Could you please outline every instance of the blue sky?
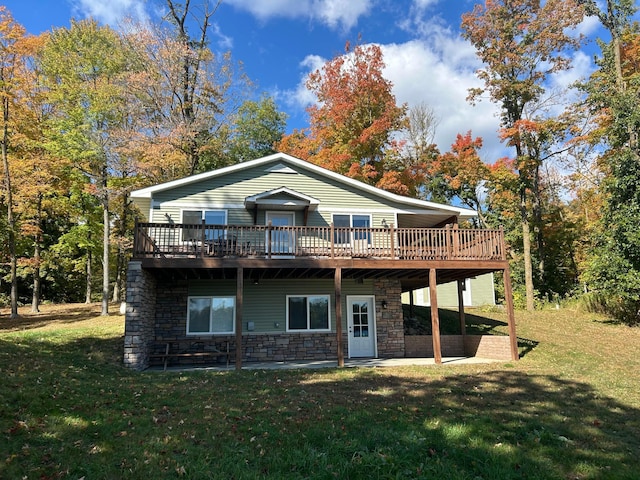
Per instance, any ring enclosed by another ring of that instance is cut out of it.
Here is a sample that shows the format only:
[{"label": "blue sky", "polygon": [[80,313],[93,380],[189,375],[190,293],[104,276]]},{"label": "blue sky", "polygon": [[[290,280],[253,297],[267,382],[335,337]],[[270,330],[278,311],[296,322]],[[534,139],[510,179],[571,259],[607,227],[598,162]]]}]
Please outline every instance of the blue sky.
[{"label": "blue sky", "polygon": [[[289,115],[288,130],[306,126],[305,108],[313,98],[304,87],[304,79],[308,73],[321,66],[323,62],[343,52],[346,41],[356,42],[360,35],[362,43],[376,43],[382,46],[386,64],[385,76],[394,84],[394,92],[399,103],[406,102],[409,106],[424,102],[433,109],[439,122],[435,140],[442,151],[448,150],[457,133],[465,133],[469,130],[484,139],[483,159],[490,164],[505,153],[497,137],[498,122],[496,106],[485,100],[473,107],[465,101],[469,88],[480,85],[474,73],[479,66],[472,46],[459,37],[460,14],[472,9],[477,0],[224,0],[212,19],[211,48],[218,51],[231,50],[234,60],[243,62],[245,73],[258,84],[258,92],[267,92],[276,98],[279,107]],[[3,2],[16,20],[31,33],[36,34],[54,27],[69,26],[71,18],[80,19],[90,17],[117,28],[118,21],[127,15],[145,21],[155,21],[165,8],[164,0],[10,0]],[[575,54],[573,70],[552,80],[560,87],[589,74],[593,67],[593,45]],[[586,19],[579,30],[591,37],[595,34],[597,26],[595,19]],[[201,0],[191,0],[194,7],[202,4]]]}]

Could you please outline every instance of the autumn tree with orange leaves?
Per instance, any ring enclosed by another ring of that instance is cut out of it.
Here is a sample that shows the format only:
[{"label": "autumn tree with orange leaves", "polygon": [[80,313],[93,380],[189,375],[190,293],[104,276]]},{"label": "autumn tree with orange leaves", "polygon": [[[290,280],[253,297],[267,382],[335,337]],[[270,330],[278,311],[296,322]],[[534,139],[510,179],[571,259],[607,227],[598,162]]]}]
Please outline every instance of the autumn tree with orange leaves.
[{"label": "autumn tree with orange leaves", "polygon": [[2,110],[0,129],[0,144],[2,160],[3,187],[1,191],[2,201],[6,207],[7,241],[10,269],[10,280],[11,284],[10,297],[11,310],[10,318],[18,318],[17,267],[16,239],[18,228],[14,207],[14,197],[13,170],[10,165],[10,144],[15,127],[14,112],[16,92],[20,87],[19,73],[23,59],[20,44],[25,34],[25,29],[14,21],[13,17],[6,11],[6,7],[0,5],[0,90]]},{"label": "autumn tree with orange leaves", "polygon": [[476,5],[472,12],[464,14],[462,18],[463,37],[472,43],[484,66],[476,73],[484,83],[484,87],[471,89],[469,97],[470,101],[477,101],[483,93],[488,93],[492,100],[501,106],[501,125],[505,130],[504,140],[515,149],[515,164],[519,179],[520,215],[527,309],[533,311],[535,298],[533,275],[531,235],[531,204],[536,171],[545,155],[535,144],[524,142],[522,134],[523,121],[527,119],[527,109],[531,109],[545,94],[545,82],[551,74],[570,68],[569,52],[579,46],[578,40],[567,33],[583,19],[583,10],[572,0],[549,0],[543,3],[538,0],[487,0],[482,4]]},{"label": "autumn tree with orange leaves", "polygon": [[305,86],[316,95],[317,103],[307,108],[310,126],[307,130],[294,132],[284,137],[277,147],[281,151],[294,155],[336,172],[396,193],[405,194],[411,193],[413,180],[410,172],[398,168],[397,156],[398,146],[393,135],[407,126],[406,105],[397,105],[390,81],[383,77],[384,62],[381,48],[376,45],[358,45],[353,48],[347,43],[344,54],[329,61],[320,69],[310,74]]}]

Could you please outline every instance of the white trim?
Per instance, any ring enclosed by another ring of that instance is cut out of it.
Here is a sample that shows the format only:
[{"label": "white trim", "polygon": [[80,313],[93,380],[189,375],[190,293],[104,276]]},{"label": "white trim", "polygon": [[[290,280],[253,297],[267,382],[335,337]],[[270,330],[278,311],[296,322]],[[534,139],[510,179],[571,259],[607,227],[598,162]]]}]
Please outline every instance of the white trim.
[{"label": "white trim", "polygon": [[359,212],[382,214],[400,214],[431,215],[443,215],[443,211],[433,210],[407,210],[388,208],[384,209],[380,208],[355,207],[351,208],[347,207],[338,207],[325,206],[321,207],[318,207],[318,211],[324,213],[361,213]]},{"label": "white trim", "polygon": [[[187,310],[186,333],[187,336],[198,336],[221,335],[228,335],[235,334],[236,299],[235,296],[196,295],[187,297]],[[190,312],[189,305],[191,299],[210,299],[209,331],[205,332],[189,332],[190,320]],[[232,325],[232,331],[212,331],[212,314],[213,312],[212,303],[214,299],[231,299],[233,302]]]},{"label": "white trim", "polygon": [[[287,333],[297,333],[301,332],[322,333],[331,332],[331,296],[328,294],[293,294],[291,295],[286,295],[286,303],[285,328]],[[327,321],[328,329],[312,329],[308,327],[310,322],[309,315],[310,311],[308,307],[309,303],[309,297],[319,297],[327,299]],[[305,298],[307,303],[307,329],[289,329],[289,298]]]},{"label": "white trim", "polygon": [[308,170],[341,183],[386,199],[395,202],[423,209],[434,209],[444,212],[450,212],[463,218],[472,218],[477,217],[477,212],[466,208],[456,207],[402,196],[382,190],[354,179],[349,178],[305,161],[283,153],[277,153],[254,160],[244,162],[227,167],[152,186],[132,191],[130,195],[133,198],[153,198],[153,194],[197,182],[214,178],[238,171],[248,169],[278,160],[302,169]]},{"label": "white trim", "polygon": [[164,206],[187,209],[211,209],[215,210],[218,209],[235,209],[244,208],[244,203],[239,203],[235,204],[231,203],[226,204],[220,203],[212,203],[204,201],[185,201],[177,200],[161,202],[153,199],[151,207],[155,207],[160,208]]},{"label": "white trim", "polygon": [[352,334],[349,330],[352,326],[352,310],[350,307],[350,302],[359,299],[366,299],[371,301],[372,308],[369,328],[371,333],[370,337],[373,344],[373,357],[378,358],[377,337],[377,323],[376,300],[375,295],[347,295],[346,298],[347,322],[348,355],[348,358],[353,358],[351,354],[352,352]]}]

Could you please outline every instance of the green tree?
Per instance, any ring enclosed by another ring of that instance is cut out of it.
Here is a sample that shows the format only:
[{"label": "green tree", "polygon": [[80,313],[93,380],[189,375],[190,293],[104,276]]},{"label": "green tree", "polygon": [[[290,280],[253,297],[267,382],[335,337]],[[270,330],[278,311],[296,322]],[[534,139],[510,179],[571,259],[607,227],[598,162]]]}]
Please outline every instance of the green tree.
[{"label": "green tree", "polygon": [[14,111],[20,87],[20,74],[24,59],[21,49],[21,42],[24,38],[25,32],[24,28],[15,22],[4,6],[0,6],[0,98],[1,102],[0,133],[0,151],[2,159],[2,167],[3,181],[1,193],[6,207],[6,218],[8,255],[10,263],[10,281],[11,285],[10,298],[11,309],[10,318],[18,318],[18,288],[17,267],[18,257],[16,241],[16,237],[18,230],[18,221],[15,214],[14,205],[14,190],[13,179],[15,167],[10,166],[11,145],[10,145],[15,129]]},{"label": "green tree", "polygon": [[125,46],[117,33],[108,27],[101,27],[94,21],[71,22],[71,27],[54,30],[43,51],[42,66],[48,82],[49,98],[56,110],[48,129],[48,147],[54,155],[69,158],[78,170],[89,177],[95,194],[100,198],[103,212],[103,250],[102,315],[108,315],[110,281],[109,276],[110,228],[111,219],[109,212],[110,193],[109,186],[109,167],[117,158],[112,135],[113,131],[122,125],[126,90],[125,74],[130,66]]},{"label": "green tree", "polygon": [[262,96],[258,101],[250,100],[245,101],[239,108],[232,130],[229,151],[230,163],[236,163],[262,157],[276,152],[275,145],[280,141],[284,134],[286,125],[286,114],[278,110],[274,100],[267,96]]},{"label": "green tree", "polygon": [[601,145],[602,154],[599,159],[599,166],[603,174],[604,208],[585,278],[592,288],[601,293],[608,309],[620,320],[630,324],[640,324],[640,231],[637,226],[640,221],[640,148],[638,140],[640,133],[640,111],[637,106],[640,93],[640,33],[637,25],[632,23],[632,18],[637,9],[635,2],[628,0],[609,0],[603,11],[592,1],[584,2],[589,14],[597,16],[611,35],[609,43],[599,42],[603,54],[597,60],[598,69],[584,86],[588,96],[588,104],[597,116],[599,127],[589,139],[592,143]]}]

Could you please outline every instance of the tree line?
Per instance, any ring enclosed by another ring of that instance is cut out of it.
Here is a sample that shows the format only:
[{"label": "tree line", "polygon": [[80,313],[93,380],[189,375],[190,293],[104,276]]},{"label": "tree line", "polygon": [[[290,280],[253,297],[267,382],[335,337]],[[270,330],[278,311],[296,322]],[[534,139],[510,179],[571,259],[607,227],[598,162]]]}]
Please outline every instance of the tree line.
[{"label": "tree line", "polygon": [[[3,113],[0,135],[3,181],[1,195],[0,303],[10,304],[16,316],[18,303],[30,301],[35,312],[40,301],[90,301],[99,294],[106,315],[109,300],[121,301],[135,213],[128,196],[131,190],[282,151],[394,193],[441,202],[456,202],[479,211],[474,227],[505,227],[517,303],[531,310],[541,301],[585,295],[589,304],[631,324],[640,322],[640,165],[638,156],[640,44],[633,0],[608,0],[603,8],[593,0],[486,0],[461,18],[462,36],[474,46],[482,66],[477,73],[483,87],[469,90],[469,102],[495,101],[501,115],[500,137],[511,155],[495,159],[481,158],[482,139],[462,127],[447,153],[433,143],[439,120],[428,104],[399,105],[392,92],[393,85],[383,76],[384,60],[380,46],[358,42],[309,75],[306,86],[317,99],[308,109],[308,127],[285,134],[286,118],[269,95],[256,96],[255,88],[229,53],[214,52],[208,45],[209,23],[217,7],[206,2],[193,23],[189,6],[167,0],[167,18],[160,25],[121,25],[118,31],[87,19],[33,37],[0,6],[0,89]],[[585,17],[595,17],[611,38],[600,41],[595,73],[562,91],[553,87],[552,78],[572,68],[572,53],[589,40],[576,32]]]}]

